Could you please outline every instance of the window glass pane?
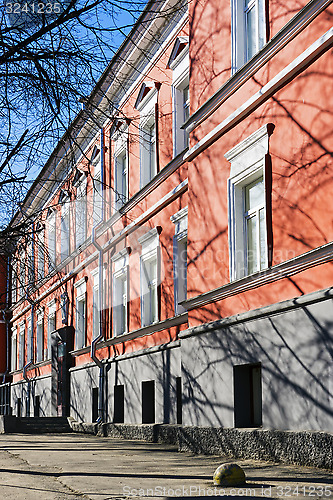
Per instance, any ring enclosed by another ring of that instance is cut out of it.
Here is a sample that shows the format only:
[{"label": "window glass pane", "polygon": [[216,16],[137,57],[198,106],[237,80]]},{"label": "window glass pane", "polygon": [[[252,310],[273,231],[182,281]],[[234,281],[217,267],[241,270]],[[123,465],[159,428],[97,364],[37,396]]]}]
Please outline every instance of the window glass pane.
[{"label": "window glass pane", "polygon": [[157,297],[157,262],[156,257],[147,260],[143,260],[142,265],[142,270],[143,274],[142,278],[143,308],[143,326],[148,325],[158,320]]},{"label": "window glass pane", "polygon": [[258,43],[257,24],[256,20],[257,16],[257,6],[256,2],[250,1],[252,2],[245,1],[245,18],[246,40],[246,51],[247,59],[249,59],[257,52],[258,48]]},{"label": "window glass pane", "polygon": [[149,150],[149,170],[150,180],[155,174],[155,163],[156,145],[155,126],[155,122],[149,129],[149,137],[150,141]]},{"label": "window glass pane", "polygon": [[255,216],[247,219],[247,263],[248,273],[250,274],[257,271],[257,242],[256,231],[257,219]]},{"label": "window glass pane", "polygon": [[77,304],[76,325],[76,348],[79,349],[85,346],[85,301],[83,300],[77,300]]},{"label": "window glass pane", "polygon": [[262,269],[266,267],[267,257],[266,230],[265,213],[263,208],[259,212],[259,230],[260,236],[259,234],[260,242],[260,269]]},{"label": "window glass pane", "polygon": [[254,209],[254,208],[264,204],[264,188],[263,177],[248,186],[246,186],[245,191],[245,210],[248,211]]}]

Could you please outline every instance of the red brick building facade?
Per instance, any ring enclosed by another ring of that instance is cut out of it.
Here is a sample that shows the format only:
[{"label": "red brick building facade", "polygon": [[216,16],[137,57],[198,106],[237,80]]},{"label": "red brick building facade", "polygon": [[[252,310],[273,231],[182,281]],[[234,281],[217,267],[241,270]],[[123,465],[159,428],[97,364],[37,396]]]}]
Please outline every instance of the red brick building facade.
[{"label": "red brick building facade", "polygon": [[[12,406],[14,415],[70,415],[79,421],[95,421],[98,417],[106,422],[184,424],[190,426],[227,427],[257,427],[294,430],[332,431],[332,250],[333,222],[330,198],[332,191],[332,33],[330,1],[280,2],[269,0],[198,1],[165,3],[166,15],[156,18],[152,8],[147,8],[111,63],[27,195],[22,208],[34,217],[31,239],[19,241],[13,265],[11,344]],[[22,214],[18,213],[12,224],[19,223]]]}]

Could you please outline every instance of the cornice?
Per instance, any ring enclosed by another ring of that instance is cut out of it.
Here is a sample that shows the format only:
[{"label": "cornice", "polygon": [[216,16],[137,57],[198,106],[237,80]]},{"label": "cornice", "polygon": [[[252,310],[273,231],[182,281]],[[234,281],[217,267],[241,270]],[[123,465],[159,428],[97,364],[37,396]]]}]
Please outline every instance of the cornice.
[{"label": "cornice", "polygon": [[329,287],[312,293],[266,306],[237,314],[215,321],[190,328],[179,333],[179,339],[182,340],[191,337],[229,327],[234,325],[256,320],[262,318],[279,314],[298,308],[324,301],[333,299],[333,287]]},{"label": "cornice", "polygon": [[331,4],[332,0],[312,0],[291,19],[272,39],[268,41],[260,51],[256,54],[234,74],[224,85],[199,108],[192,114],[182,127],[188,132],[190,132],[199,126],[205,120],[210,116],[249,79],[264,65],[290,42],[302,31],[323,11]]},{"label": "cornice", "polygon": [[231,296],[245,292],[259,287],[294,275],[316,266],[329,262],[333,260],[333,242],[323,246],[272,267],[254,274],[232,282],[210,291],[187,300],[181,303],[186,310],[192,310],[217,301],[223,300]]}]

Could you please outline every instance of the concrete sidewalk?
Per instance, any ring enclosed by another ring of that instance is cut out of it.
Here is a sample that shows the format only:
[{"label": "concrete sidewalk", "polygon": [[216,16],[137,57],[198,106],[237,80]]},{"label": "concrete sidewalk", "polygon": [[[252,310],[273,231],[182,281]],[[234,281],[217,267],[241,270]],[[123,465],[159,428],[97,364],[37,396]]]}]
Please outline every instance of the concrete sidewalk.
[{"label": "concrete sidewalk", "polygon": [[[214,456],[192,455],[188,453],[178,453],[174,447],[137,441],[129,441],[78,434],[50,434],[38,435],[9,434],[0,436],[0,477],[1,499],[53,500],[89,498],[94,500],[141,497],[150,498],[201,498],[220,496],[227,498],[294,498],[303,499],[333,498],[333,474],[316,469],[247,460],[235,460]],[[217,466],[225,462],[236,462],[244,468],[247,478],[247,486],[230,488],[214,488],[212,480],[212,475]]]}]

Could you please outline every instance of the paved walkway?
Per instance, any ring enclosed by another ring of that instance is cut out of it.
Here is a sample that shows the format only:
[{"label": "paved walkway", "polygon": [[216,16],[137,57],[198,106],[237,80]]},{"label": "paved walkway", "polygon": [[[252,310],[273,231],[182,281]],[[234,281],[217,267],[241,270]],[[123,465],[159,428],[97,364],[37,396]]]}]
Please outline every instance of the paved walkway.
[{"label": "paved walkway", "polygon": [[[174,447],[137,441],[125,441],[79,434],[39,435],[8,434],[0,436],[0,499],[29,500],[110,499],[141,497],[153,499],[189,498],[202,499],[208,497],[224,496],[224,498],[291,498],[306,499],[333,498],[333,474],[315,469],[292,466],[288,466],[250,460],[232,460],[214,456],[193,455],[188,453],[178,453]],[[212,475],[217,466],[228,461],[235,461],[244,468],[247,478],[247,486],[234,488],[214,488],[212,481]]]}]

